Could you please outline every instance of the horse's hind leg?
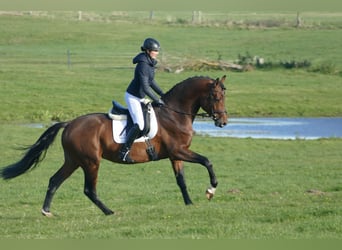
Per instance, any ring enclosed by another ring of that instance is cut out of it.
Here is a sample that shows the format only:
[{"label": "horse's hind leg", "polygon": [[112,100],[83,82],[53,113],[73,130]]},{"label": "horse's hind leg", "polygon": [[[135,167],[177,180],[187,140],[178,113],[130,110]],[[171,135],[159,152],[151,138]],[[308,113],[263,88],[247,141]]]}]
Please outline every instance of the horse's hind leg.
[{"label": "horse's hind leg", "polygon": [[99,208],[102,210],[105,215],[109,215],[114,214],[114,212],[104,205],[99,199],[97,195],[96,188],[98,173],[99,165],[94,165],[96,166],[87,167],[83,168],[84,172],[85,179],[84,188],[84,192],[87,197]]},{"label": "horse's hind leg", "polygon": [[50,211],[50,206],[54,195],[57,190],[64,181],[77,169],[77,165],[72,165],[65,162],[61,168],[50,178],[48,187],[42,209],[41,211],[43,215],[50,217],[52,214]]}]

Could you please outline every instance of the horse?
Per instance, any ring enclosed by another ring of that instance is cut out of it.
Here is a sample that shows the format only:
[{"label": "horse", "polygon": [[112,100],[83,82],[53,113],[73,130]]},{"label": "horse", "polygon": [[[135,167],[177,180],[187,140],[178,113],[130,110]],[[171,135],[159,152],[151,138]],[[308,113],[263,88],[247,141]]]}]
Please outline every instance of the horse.
[{"label": "horse", "polygon": [[[202,165],[208,170],[210,185],[206,191],[206,196],[209,201],[213,198],[218,183],[212,164],[208,158],[189,149],[194,132],[192,126],[194,120],[200,109],[204,110],[206,115],[212,118],[216,127],[224,127],[228,121],[228,116],[225,106],[225,89],[224,82],[226,78],[225,75],[220,79],[201,76],[194,76],[176,84],[161,97],[166,105],[160,106],[152,103],[158,123],[158,129],[156,134],[150,141],[155,150],[156,156],[154,160],[169,159],[173,169],[177,184],[181,192],[185,205],[193,204],[188,193],[184,175],[183,162],[197,163]],[[27,148],[22,158],[17,162],[1,169],[0,174],[3,179],[12,179],[36,167],[43,160],[48,149],[55,139],[60,129],[64,128],[61,138],[64,154],[64,162],[57,172],[49,180],[48,187],[41,211],[43,215],[49,217],[53,215],[50,210],[53,197],[60,186],[77,168],[82,167],[84,174],[84,193],[106,216],[115,213],[99,199],[96,189],[100,160],[105,159],[115,163],[126,164],[119,158],[119,151],[122,145],[114,141],[112,135],[112,123],[107,113],[94,113],[80,116],[65,122],[58,122],[50,126],[33,145]],[[130,151],[131,157],[135,162],[130,164],[144,163],[151,160],[146,152],[146,144],[142,142],[135,142]]]}]

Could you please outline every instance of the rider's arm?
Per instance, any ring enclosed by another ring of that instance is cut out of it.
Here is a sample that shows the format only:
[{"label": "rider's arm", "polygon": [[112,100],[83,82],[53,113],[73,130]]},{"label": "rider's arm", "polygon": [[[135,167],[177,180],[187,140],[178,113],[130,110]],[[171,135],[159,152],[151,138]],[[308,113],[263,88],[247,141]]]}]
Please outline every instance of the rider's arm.
[{"label": "rider's arm", "polygon": [[149,81],[149,70],[150,70],[148,65],[144,63],[141,63],[139,66],[138,72],[137,77],[138,75],[138,79],[141,85],[141,87],[145,94],[152,99],[152,100],[157,102],[159,98],[152,92]]}]

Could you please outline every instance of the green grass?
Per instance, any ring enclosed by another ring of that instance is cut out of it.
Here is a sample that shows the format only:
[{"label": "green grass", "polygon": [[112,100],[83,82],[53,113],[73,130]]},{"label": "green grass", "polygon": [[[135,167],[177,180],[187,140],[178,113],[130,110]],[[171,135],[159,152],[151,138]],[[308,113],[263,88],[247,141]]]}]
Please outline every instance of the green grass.
[{"label": "green grass", "polygon": [[[63,152],[58,138],[39,168],[12,181],[0,181],[0,239],[30,239],[34,238],[61,239],[173,238],[254,239],[341,239],[341,145],[341,139],[329,139],[309,141],[301,140],[290,141],[216,138],[195,136],[192,149],[207,156],[213,163],[220,183],[214,201],[208,202],[203,194],[209,183],[208,174],[202,166],[186,163],[186,174],[189,191],[195,205],[190,207],[184,205],[169,162],[165,160],[133,166],[125,166],[103,161],[100,171],[98,190],[101,199],[117,213],[106,218],[83,194],[83,173],[79,170],[60,187],[52,204],[53,219],[39,215],[49,179],[62,164]],[[340,45],[336,42],[341,40],[340,23],[335,20],[327,26],[321,15],[312,15],[312,24],[299,29],[290,26],[260,27],[224,25],[223,21],[198,25],[175,21],[171,23],[160,20],[150,23],[145,18],[140,26],[138,17],[116,17],[111,20],[78,21],[68,17],[49,17],[0,15],[0,105],[0,166],[5,166],[18,160],[22,154],[15,147],[32,144],[44,130],[25,126],[29,123],[42,123],[47,126],[56,120],[67,120],[89,112],[107,112],[113,98],[123,103],[123,93],[133,74],[131,59],[139,50],[140,43],[147,36],[154,36],[161,41],[163,50],[160,56],[160,64],[176,65],[188,60],[204,59],[233,61],[246,52],[263,57],[272,62],[291,60],[310,60],[313,70],[328,64],[341,73]],[[165,91],[176,83],[194,75],[208,75],[214,78],[228,74],[226,107],[232,117],[248,117],[265,116],[280,117],[342,116],[342,100],[341,75],[335,72],[300,69],[288,70],[278,69],[262,69],[241,73],[226,71],[184,71],[179,74],[157,71],[157,80]],[[67,65],[67,50],[71,51],[71,66]],[[251,15],[234,13],[236,19]]]},{"label": "green grass", "polygon": [[[324,239],[341,238],[342,230],[340,161],[341,140],[289,141],[195,137],[192,148],[196,151],[204,153],[213,161],[219,183],[217,193],[212,202],[208,202],[203,193],[209,182],[207,173],[203,167],[195,164],[186,163],[185,170],[190,194],[195,204],[189,207],[184,205],[168,160],[133,166],[116,165],[103,160],[98,183],[98,192],[103,201],[116,212],[114,216],[106,216],[83,195],[83,174],[79,169],[58,191],[52,204],[53,218],[46,218],[39,214],[49,178],[61,165],[62,155],[60,144],[56,143],[49,151],[47,157],[40,167],[25,175],[13,180],[0,183],[0,200],[1,238],[62,238],[94,239],[107,238],[187,238],[272,239]],[[23,143],[31,141],[41,133],[41,129],[17,128],[2,125],[1,136],[7,134],[6,139],[7,143],[1,142],[1,148],[6,149],[6,157],[1,158],[1,165],[10,163],[19,157],[18,152],[9,149],[5,146],[20,144],[20,137]],[[312,194],[308,190],[318,190]]]},{"label": "green grass", "polygon": [[[339,44],[330,42],[341,40],[341,33],[338,28],[310,28],[298,29],[294,28],[248,29],[195,25],[171,25],[158,22],[147,25],[137,25],[133,20],[124,22],[82,21],[60,18],[50,18],[25,16],[0,16],[1,27],[0,48],[1,57],[0,62],[1,89],[0,96],[2,111],[0,115],[0,121],[45,121],[70,119],[78,115],[89,112],[107,111],[112,99],[122,100],[123,93],[133,74],[131,60],[139,50],[140,43],[147,35],[155,36],[161,41],[163,49],[159,59],[161,65],[180,65],[186,61],[203,59],[232,61],[237,60],[239,54],[248,53],[253,56],[260,56],[271,62],[298,60],[309,60],[312,64],[312,70],[317,70],[326,64],[340,72],[342,67]],[[184,71],[178,75],[157,71],[157,80],[165,91],[189,76],[205,74],[215,78],[228,73],[228,92],[227,105],[232,116],[341,116],[341,76],[337,74],[326,74],[311,72],[303,69],[293,70],[277,69],[273,70],[257,70],[245,73],[239,73],[216,71]],[[67,64],[67,50],[71,53],[71,66]]]}]

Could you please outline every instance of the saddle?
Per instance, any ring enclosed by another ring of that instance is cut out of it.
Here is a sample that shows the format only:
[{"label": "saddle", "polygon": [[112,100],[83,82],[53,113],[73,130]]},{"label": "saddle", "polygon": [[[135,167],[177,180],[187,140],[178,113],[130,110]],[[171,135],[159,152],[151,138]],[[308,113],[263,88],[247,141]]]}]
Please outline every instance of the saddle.
[{"label": "saddle", "polygon": [[[126,139],[126,135],[130,129],[134,124],[128,109],[116,101],[112,101],[112,108],[108,111],[108,116],[112,121],[113,138],[116,143],[125,143]],[[157,133],[158,128],[157,121],[152,104],[147,98],[146,101],[141,103],[144,117],[144,121],[145,127],[138,136],[138,138],[133,142],[145,142],[147,146],[146,150],[151,160],[155,160],[154,148],[151,144],[150,139],[152,139]]]}]

